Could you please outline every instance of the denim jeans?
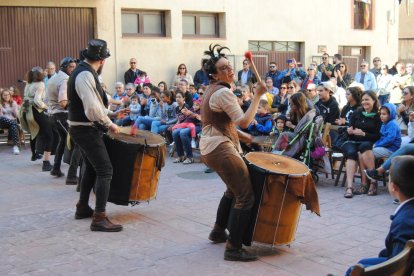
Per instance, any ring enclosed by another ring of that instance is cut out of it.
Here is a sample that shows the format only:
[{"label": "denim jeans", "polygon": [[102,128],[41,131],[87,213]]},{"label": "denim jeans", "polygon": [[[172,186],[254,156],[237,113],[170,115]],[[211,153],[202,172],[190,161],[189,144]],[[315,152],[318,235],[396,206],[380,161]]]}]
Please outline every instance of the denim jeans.
[{"label": "denim jeans", "polygon": [[[384,262],[387,261],[387,258],[383,257],[378,257],[376,258],[369,258],[363,259],[359,261],[358,260],[358,264],[360,264],[364,266],[365,267],[367,267],[379,264]],[[352,265],[352,267],[348,268],[345,275],[348,276],[351,274],[353,267]]]},{"label": "denim jeans", "polygon": [[68,128],[67,120],[68,118],[68,114],[66,113],[57,113],[50,116],[50,122],[53,130],[57,133],[58,133],[58,137],[54,137],[54,138],[59,140],[57,147],[55,151],[55,155],[53,169],[56,170],[60,170],[61,164],[62,159],[66,143],[67,132]]},{"label": "denim jeans", "polygon": [[175,143],[176,151],[179,157],[180,157],[184,156],[184,152],[185,150],[185,155],[186,157],[191,158],[193,158],[193,155],[191,145],[191,140],[190,131],[189,127],[184,129],[177,129],[172,132],[173,139]]},{"label": "denim jeans", "polygon": [[156,119],[151,117],[145,116],[140,116],[135,122],[135,127],[136,127],[143,130],[149,130],[151,129],[151,125],[154,120],[156,120]]},{"label": "denim jeans", "polygon": [[386,171],[388,171],[390,168],[391,167],[391,163],[394,157],[404,155],[414,155],[414,144],[410,143],[403,146],[392,154],[389,157],[382,165],[381,167]]},{"label": "denim jeans", "polygon": [[154,133],[159,134],[165,131],[170,125],[165,124],[161,124],[161,121],[155,120],[153,120],[151,126],[151,132]]},{"label": "denim jeans", "polygon": [[69,129],[71,137],[79,147],[81,151],[85,168],[85,172],[82,177],[80,185],[80,195],[79,202],[86,204],[88,203],[91,190],[95,186],[96,199],[95,212],[105,212],[107,200],[109,195],[110,185],[113,172],[112,165],[102,137],[103,133],[95,127],[87,126],[74,126]]}]

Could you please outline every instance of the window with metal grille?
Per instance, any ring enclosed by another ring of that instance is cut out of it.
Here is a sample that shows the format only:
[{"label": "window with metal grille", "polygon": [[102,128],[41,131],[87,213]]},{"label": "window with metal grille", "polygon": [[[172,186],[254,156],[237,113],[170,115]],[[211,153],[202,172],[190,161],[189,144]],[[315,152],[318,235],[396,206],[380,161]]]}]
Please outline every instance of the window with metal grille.
[{"label": "window with metal grille", "polygon": [[249,50],[254,51],[267,51],[286,52],[299,52],[300,50],[300,42],[284,41],[249,41]]},{"label": "window with metal grille", "polygon": [[122,32],[123,36],[146,36],[165,37],[165,11],[160,11],[122,10]]}]

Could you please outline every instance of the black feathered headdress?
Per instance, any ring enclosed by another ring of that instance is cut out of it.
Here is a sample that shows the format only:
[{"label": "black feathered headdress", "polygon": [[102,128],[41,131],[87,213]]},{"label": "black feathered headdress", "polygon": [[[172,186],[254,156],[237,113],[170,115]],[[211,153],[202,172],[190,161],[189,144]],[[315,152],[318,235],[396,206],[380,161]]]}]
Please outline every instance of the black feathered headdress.
[{"label": "black feathered headdress", "polygon": [[214,44],[210,44],[209,46],[209,50],[204,52],[205,55],[209,57],[206,63],[204,63],[204,68],[208,75],[210,80],[213,80],[212,75],[217,73],[217,69],[215,65],[220,58],[226,58],[226,54],[221,51],[226,50],[230,51],[229,47],[224,47],[218,44],[212,45]]}]

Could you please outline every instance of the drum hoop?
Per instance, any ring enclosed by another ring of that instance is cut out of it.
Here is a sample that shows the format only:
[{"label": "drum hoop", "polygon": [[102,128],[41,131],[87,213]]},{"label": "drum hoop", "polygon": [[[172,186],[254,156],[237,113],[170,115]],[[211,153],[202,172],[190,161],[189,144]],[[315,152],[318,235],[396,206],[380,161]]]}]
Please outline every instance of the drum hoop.
[{"label": "drum hoop", "polygon": [[[106,134],[109,139],[110,137],[110,139],[125,143],[125,144],[132,145],[141,145],[147,147],[151,147],[155,148],[156,147],[160,147],[166,145],[166,142],[164,141],[160,143],[156,144],[147,144],[149,143],[145,144],[133,143],[127,141],[123,141],[116,138],[109,134]],[[144,140],[146,141],[145,138]]]},{"label": "drum hoop", "polygon": [[[310,172],[309,167],[307,172],[302,174],[303,173],[293,173],[295,174],[287,173],[283,173],[272,171],[270,171],[267,169],[257,165],[249,160],[247,157],[247,156],[252,153],[250,152],[244,156],[244,158],[249,164],[257,167],[265,171],[266,173],[284,175],[288,175],[294,177],[298,177],[307,176]],[[305,163],[299,161],[294,158],[287,156],[283,156],[283,158],[286,158],[294,160],[306,166],[307,167]]]}]

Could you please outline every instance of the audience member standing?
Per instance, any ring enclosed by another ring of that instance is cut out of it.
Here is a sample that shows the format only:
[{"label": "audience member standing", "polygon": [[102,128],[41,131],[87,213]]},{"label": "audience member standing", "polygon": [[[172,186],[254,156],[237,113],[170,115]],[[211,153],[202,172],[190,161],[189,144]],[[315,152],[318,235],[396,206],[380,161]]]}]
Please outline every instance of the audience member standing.
[{"label": "audience member standing", "polygon": [[201,64],[201,68],[197,71],[196,72],[194,76],[194,84],[197,88],[197,89],[201,87],[202,86],[206,86],[210,83],[209,82],[208,76],[205,70],[204,65],[207,61],[206,59],[202,59]]},{"label": "audience member standing", "polygon": [[136,58],[131,58],[129,62],[130,66],[130,68],[125,72],[124,77],[124,82],[125,84],[130,83],[134,83],[135,80],[138,76],[140,71],[137,67],[137,62]]},{"label": "audience member standing", "polygon": [[381,73],[381,59],[379,57],[375,57],[373,60],[373,68],[370,69],[370,72],[374,74],[376,79]]},{"label": "audience member standing", "polygon": [[277,66],[276,62],[270,62],[269,65],[269,71],[266,73],[265,78],[270,77],[272,78],[273,82],[273,86],[279,88],[281,83],[279,79],[280,71],[277,70]]},{"label": "audience member standing", "polygon": [[407,86],[412,86],[413,84],[413,79],[411,75],[407,74],[405,64],[399,61],[396,65],[397,74],[394,75],[389,84],[388,89],[390,92],[390,102],[394,104],[400,104],[402,99],[402,93],[403,89]]},{"label": "audience member standing", "polygon": [[187,66],[184,64],[180,64],[178,67],[176,74],[173,79],[172,86],[173,87],[178,87],[180,81],[184,79],[187,81],[188,85],[193,84],[193,79],[191,75],[191,74],[188,73]]},{"label": "audience member standing", "polygon": [[360,66],[360,71],[356,73],[355,77],[355,81],[360,83],[364,85],[364,87],[365,91],[375,91],[377,88],[377,84],[376,80],[375,75],[368,70],[368,66],[369,64],[365,61],[363,61]]},{"label": "audience member standing", "polygon": [[243,62],[243,69],[238,72],[238,80],[242,86],[250,83],[256,83],[257,81],[255,74],[251,71],[250,67],[250,63],[248,59],[244,59]]},{"label": "audience member standing", "polygon": [[317,68],[319,72],[321,72],[322,75],[321,80],[322,82],[327,81],[328,81],[333,74],[333,69],[334,69],[333,65],[329,63],[329,54],[325,53],[322,56],[322,62]]}]

